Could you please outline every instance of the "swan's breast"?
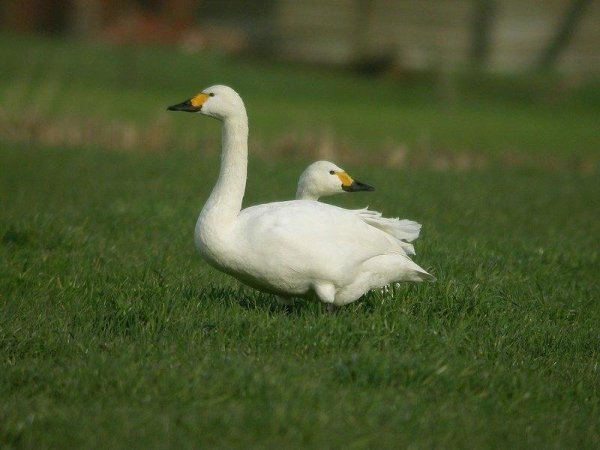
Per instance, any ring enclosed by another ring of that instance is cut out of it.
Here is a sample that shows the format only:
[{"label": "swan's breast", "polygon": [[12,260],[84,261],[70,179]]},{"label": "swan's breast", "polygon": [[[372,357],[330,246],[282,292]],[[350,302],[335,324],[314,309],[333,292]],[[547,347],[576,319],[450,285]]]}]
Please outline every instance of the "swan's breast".
[{"label": "swan's breast", "polygon": [[228,262],[233,256],[231,250],[232,245],[231,238],[231,227],[221,225],[201,215],[196,224],[194,235],[194,240],[196,248],[203,258],[212,265],[222,270],[226,269],[229,265]]}]

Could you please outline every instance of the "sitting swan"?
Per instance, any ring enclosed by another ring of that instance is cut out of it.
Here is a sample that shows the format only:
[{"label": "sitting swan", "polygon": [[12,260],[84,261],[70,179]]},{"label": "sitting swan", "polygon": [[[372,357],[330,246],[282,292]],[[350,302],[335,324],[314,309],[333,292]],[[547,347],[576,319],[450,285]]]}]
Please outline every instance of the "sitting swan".
[{"label": "sitting swan", "polygon": [[[348,173],[329,161],[317,161],[308,166],[299,178],[296,199],[301,200],[312,200],[317,201],[320,197],[347,192],[368,191],[374,191],[373,187],[353,179]],[[410,255],[415,255],[414,247],[410,243],[418,238],[422,226],[418,223],[407,219],[391,218],[384,218],[381,213],[364,208],[352,211],[368,224],[380,229],[398,239],[405,252]]]},{"label": "sitting swan", "polygon": [[371,186],[353,179],[348,173],[334,164],[328,161],[316,161],[308,166],[301,175],[299,179],[296,195],[296,199],[301,200],[312,200],[316,201],[321,197],[347,192],[368,191],[376,190]]},{"label": "sitting swan", "polygon": [[198,112],[223,121],[221,166],[218,180],[199,216],[194,235],[197,248],[207,262],[218,269],[257,289],[286,297],[308,297],[314,294],[324,303],[338,305],[351,303],[370,290],[388,285],[393,282],[434,280],[435,278],[408,258],[395,238],[359,219],[354,213],[334,206],[313,201],[299,200],[269,203],[241,209],[246,184],[248,123],[245,107],[241,97],[230,87],[213,85],[191,99],[168,108],[173,111]]}]

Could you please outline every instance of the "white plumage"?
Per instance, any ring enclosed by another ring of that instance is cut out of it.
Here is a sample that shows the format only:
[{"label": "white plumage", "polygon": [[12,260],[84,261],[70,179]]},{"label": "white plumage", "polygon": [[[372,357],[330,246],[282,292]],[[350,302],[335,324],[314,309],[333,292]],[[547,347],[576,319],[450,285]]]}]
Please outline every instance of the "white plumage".
[{"label": "white plumage", "polygon": [[241,209],[247,174],[247,151],[248,121],[243,101],[235,91],[225,86],[213,86],[189,100],[169,108],[176,111],[199,112],[223,121],[221,166],[217,182],[198,219],[195,231],[195,242],[200,253],[209,264],[258,289],[287,297],[309,297],[314,295],[327,304],[342,305],[355,301],[371,289],[382,287],[392,282],[434,280],[432,276],[407,257],[404,250],[395,237],[367,223],[351,211],[318,202],[305,200],[269,203]]},{"label": "white plumage", "polygon": [[[329,161],[318,161],[309,165],[300,176],[296,195],[296,199],[313,200],[317,201],[321,197],[348,192],[367,191],[372,191],[374,188],[362,182],[355,180],[345,171]],[[352,211],[366,223],[379,229],[391,235],[402,242],[399,243],[408,255],[415,255],[414,247],[410,243],[419,237],[421,227],[419,223],[405,219],[383,217],[382,213],[365,208]]]},{"label": "white plumage", "polygon": [[321,197],[338,194],[346,192],[373,191],[373,187],[359,181],[355,180],[345,171],[329,161],[316,161],[308,166],[301,175],[299,179],[296,195],[296,199],[309,200],[317,200]]}]

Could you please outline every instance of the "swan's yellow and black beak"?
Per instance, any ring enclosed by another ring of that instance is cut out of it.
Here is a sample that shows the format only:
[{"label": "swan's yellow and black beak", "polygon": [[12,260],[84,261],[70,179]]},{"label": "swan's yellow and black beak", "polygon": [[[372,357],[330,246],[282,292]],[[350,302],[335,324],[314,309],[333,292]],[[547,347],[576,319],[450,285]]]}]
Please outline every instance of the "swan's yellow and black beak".
[{"label": "swan's yellow and black beak", "polygon": [[167,110],[172,111],[194,112],[198,112],[202,110],[202,105],[207,101],[210,96],[204,93],[200,93],[194,97],[181,103],[168,107]]},{"label": "swan's yellow and black beak", "polygon": [[336,174],[342,183],[342,189],[346,192],[371,191],[375,191],[375,188],[369,185],[353,179],[345,172],[340,172]]}]

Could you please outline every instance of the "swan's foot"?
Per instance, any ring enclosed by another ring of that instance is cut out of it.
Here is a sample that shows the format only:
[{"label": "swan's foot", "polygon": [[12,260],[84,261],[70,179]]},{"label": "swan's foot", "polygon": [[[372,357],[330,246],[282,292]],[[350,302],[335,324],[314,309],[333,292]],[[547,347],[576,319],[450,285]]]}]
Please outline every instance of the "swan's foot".
[{"label": "swan's foot", "polygon": [[337,310],[338,309],[333,303],[329,303],[325,306],[327,306],[327,309],[326,310],[328,314],[334,314]]}]

